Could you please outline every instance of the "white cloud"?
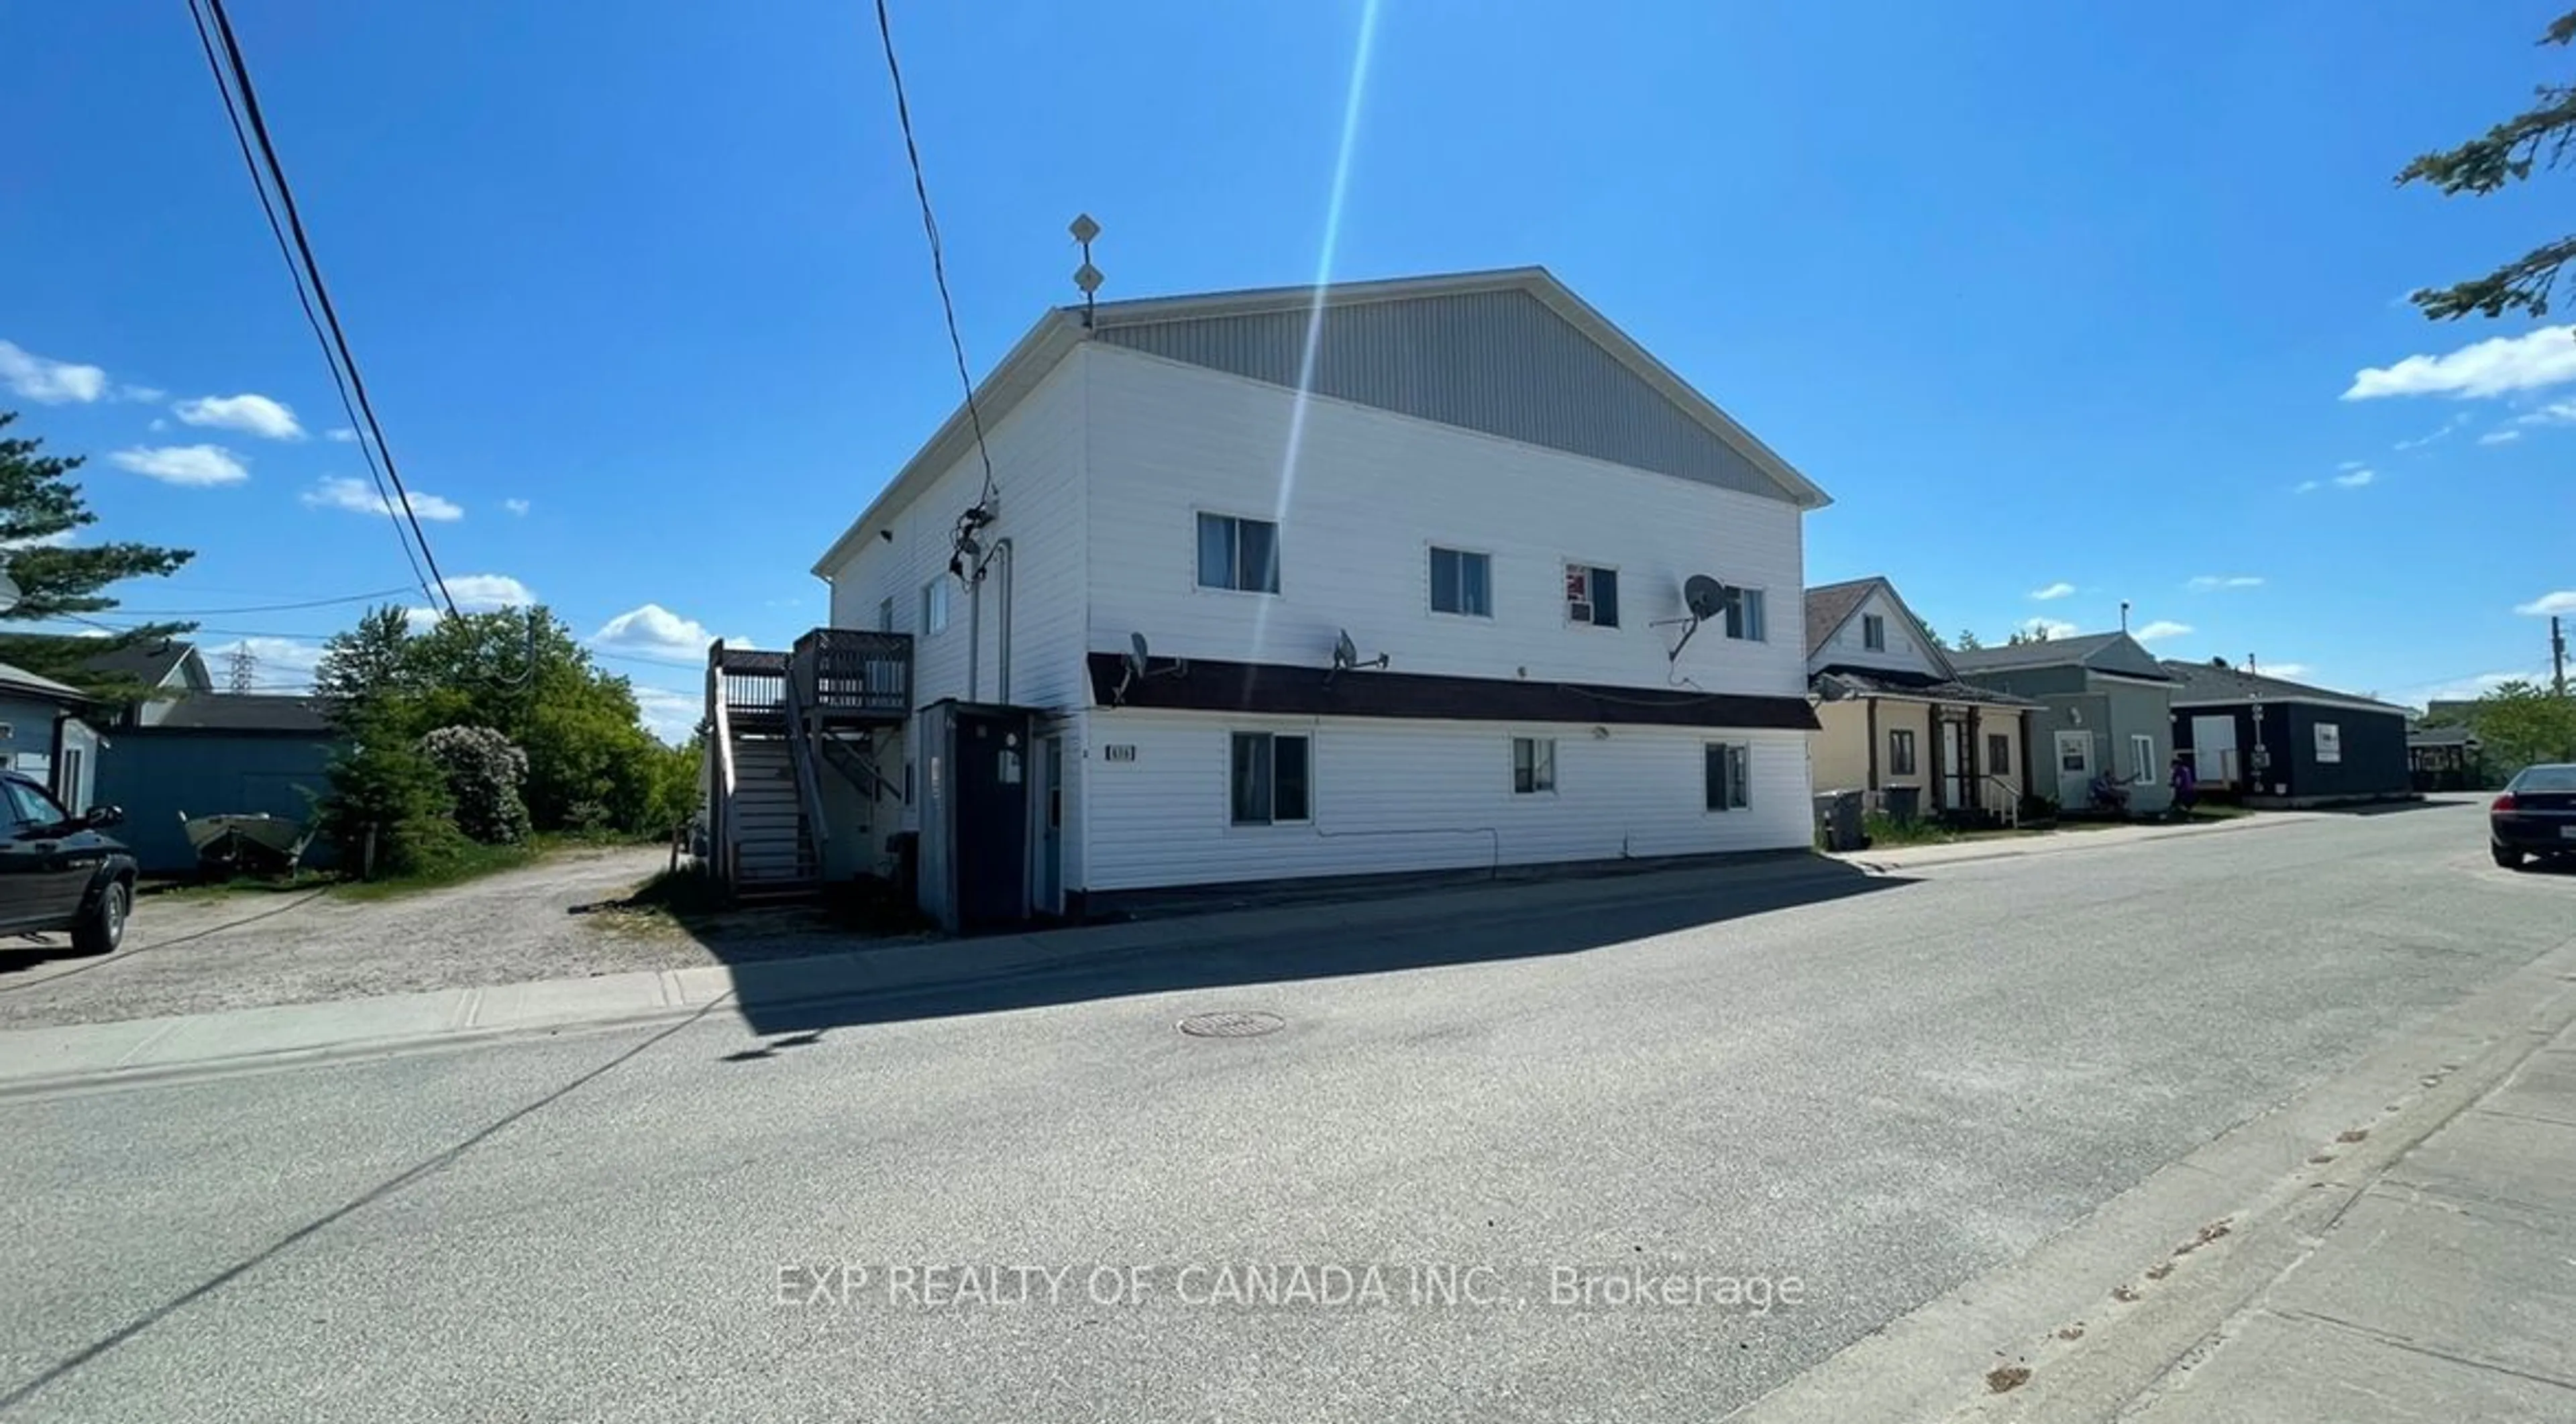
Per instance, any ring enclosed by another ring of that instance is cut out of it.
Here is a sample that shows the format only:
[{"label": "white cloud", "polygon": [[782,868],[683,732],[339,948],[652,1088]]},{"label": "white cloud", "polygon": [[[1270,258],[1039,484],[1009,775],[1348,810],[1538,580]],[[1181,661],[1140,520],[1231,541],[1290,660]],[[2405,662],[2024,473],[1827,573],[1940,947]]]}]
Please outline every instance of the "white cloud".
[{"label": "white cloud", "polygon": [[2337,486],[2347,488],[2366,487],[2375,481],[2375,472],[2366,468],[2335,476],[2332,482]]},{"label": "white cloud", "polygon": [[186,425],[236,430],[270,439],[290,441],[305,439],[305,432],[288,406],[255,392],[225,397],[209,396],[178,402],[172,412]]},{"label": "white cloud", "polygon": [[2490,431],[2482,434],[2477,438],[2480,445],[2499,445],[2519,440],[2521,436],[2521,430],[2508,428]]},{"label": "white cloud", "polygon": [[76,530],[66,529],[44,536],[22,539],[0,540],[0,551],[42,547],[49,548],[67,547],[77,542]]},{"label": "white cloud", "polygon": [[257,692],[289,692],[307,689],[324,648],[318,643],[276,637],[258,636],[241,638],[203,651],[216,688],[228,687],[233,653],[246,650],[253,660],[252,679]]},{"label": "white cloud", "polygon": [[508,607],[534,605],[536,597],[532,590],[515,578],[496,574],[449,575],[444,581],[447,592],[463,612],[486,612]]},{"label": "white cloud", "polygon": [[656,737],[671,745],[684,745],[704,715],[703,697],[660,688],[637,685],[632,688],[644,726]]},{"label": "white cloud", "polygon": [[325,439],[340,443],[356,443],[359,437],[354,430],[347,428],[333,428],[325,431]]},{"label": "white cloud", "polygon": [[121,388],[118,393],[118,399],[141,403],[155,403],[165,398],[168,393],[164,389],[137,385],[128,385]]},{"label": "white cloud", "polygon": [[502,502],[504,510],[515,516],[525,516],[529,511],[531,507],[529,500],[520,498],[509,498]]},{"label": "white cloud", "polygon": [[2340,463],[2337,469],[2347,472],[2359,470],[2365,467],[2365,462],[2356,460],[2349,460]]},{"label": "white cloud", "polygon": [[243,458],[228,450],[214,445],[202,444],[190,446],[137,447],[113,453],[109,458],[116,466],[169,484],[187,486],[218,486],[240,483],[250,478]]},{"label": "white cloud", "polygon": [[2030,596],[2033,600],[2050,601],[2073,595],[2077,590],[2073,584],[2063,581],[2057,581],[2031,591]]},{"label": "white cloud", "polygon": [[[380,515],[391,513],[394,506],[365,481],[350,477],[326,477],[300,497],[308,507],[338,509],[358,513]],[[464,518],[464,509],[452,501],[424,490],[409,493],[407,501],[412,513],[423,521],[454,521]]]},{"label": "white cloud", "polygon": [[2054,639],[2072,637],[2080,632],[2079,626],[2071,622],[2040,617],[2033,617],[2020,624],[2020,631],[2026,634]]},{"label": "white cloud", "polygon": [[2542,616],[2576,614],[2576,590],[2562,590],[2548,593],[2530,602],[2515,606],[2514,613],[2529,616]]},{"label": "white cloud", "polygon": [[2155,620],[2133,631],[2133,637],[2142,642],[2151,642],[2191,634],[2194,630],[2191,625],[2169,620]]},{"label": "white cloud", "polygon": [[702,659],[715,636],[701,623],[677,615],[655,603],[648,603],[611,618],[590,640],[596,646],[607,650],[675,661],[694,661]]},{"label": "white cloud", "polygon": [[2194,577],[2187,582],[2186,586],[2190,591],[2201,592],[2259,587],[2266,583],[2262,576],[2235,575],[2231,576],[2203,575]]},{"label": "white cloud", "polygon": [[2546,686],[2551,678],[2547,669],[2493,672],[2443,682],[2417,685],[2388,700],[2418,705],[2435,700],[2473,700],[2507,682],[2524,681]]},{"label": "white cloud", "polygon": [[2295,492],[2301,494],[2313,492],[2321,487],[2321,481],[2310,479],[2302,482],[2295,487]]},{"label": "white cloud", "polygon": [[2553,386],[2576,379],[2576,326],[2549,326],[2515,337],[2489,338],[2440,356],[2411,355],[2389,367],[2359,370],[2341,399],[2358,400],[2398,396],[2431,395],[2486,397]]},{"label": "white cloud", "polygon": [[100,400],[107,392],[106,374],[102,368],[50,359],[30,353],[8,341],[0,340],[0,378],[16,396],[43,404],[88,403]]},{"label": "white cloud", "polygon": [[2313,671],[2312,665],[2296,662],[2258,664],[2258,670],[2261,674],[2283,678],[2296,678],[2308,675]]}]

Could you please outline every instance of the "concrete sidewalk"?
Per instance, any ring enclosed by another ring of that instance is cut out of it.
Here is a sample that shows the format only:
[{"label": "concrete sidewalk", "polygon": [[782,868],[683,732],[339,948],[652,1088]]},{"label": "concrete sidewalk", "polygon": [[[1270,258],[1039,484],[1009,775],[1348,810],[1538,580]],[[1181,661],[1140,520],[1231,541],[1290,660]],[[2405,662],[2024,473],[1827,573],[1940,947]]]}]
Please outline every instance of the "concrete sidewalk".
[{"label": "concrete sidewalk", "polygon": [[2270,812],[2237,818],[2186,824],[2147,822],[2011,834],[1957,842],[1889,846],[1839,854],[1833,857],[1872,871],[1887,872],[1924,867],[2116,847],[2179,837],[2198,837],[2296,825],[2313,818],[2309,813]]},{"label": "concrete sidewalk", "polygon": [[2408,1151],[2336,1219],[2306,1258],[2176,1364],[2120,1417],[2174,1424],[2305,1418],[2375,1424],[2379,1421],[2576,1419],[2576,1028],[2528,1059],[2513,1078]]},{"label": "concrete sidewalk", "polygon": [[1792,855],[1731,863],[1473,884],[1327,902],[1310,901],[1019,934],[896,944],[797,958],[642,971],[0,1032],[0,1094],[40,1091],[84,1082],[125,1081],[216,1068],[390,1050],[572,1026],[644,1023],[757,1004],[761,1010],[940,993],[1055,971],[1104,968],[1162,954],[1290,933],[1336,936],[1419,927],[1468,914],[1485,917],[1563,909],[1607,896],[1624,901],[1669,896],[1794,893],[1811,884],[1821,893],[1872,878],[1863,870],[1828,856]]}]

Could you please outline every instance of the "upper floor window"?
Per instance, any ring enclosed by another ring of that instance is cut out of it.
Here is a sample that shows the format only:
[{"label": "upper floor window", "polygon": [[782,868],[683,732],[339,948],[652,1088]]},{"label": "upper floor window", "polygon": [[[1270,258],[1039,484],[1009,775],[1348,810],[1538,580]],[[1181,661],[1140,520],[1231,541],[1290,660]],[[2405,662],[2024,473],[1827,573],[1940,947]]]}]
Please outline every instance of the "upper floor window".
[{"label": "upper floor window", "polygon": [[1862,641],[1865,651],[1886,651],[1886,632],[1884,616],[1866,613],[1862,619]]},{"label": "upper floor window", "polygon": [[1280,592],[1278,530],[1274,522],[1201,512],[1197,517],[1198,585],[1202,587],[1274,594]]},{"label": "upper floor window", "polygon": [[1483,617],[1492,617],[1490,559],[1486,554],[1434,547],[1429,551],[1430,607],[1437,612]]},{"label": "upper floor window", "polygon": [[1617,575],[1615,570],[1571,563],[1565,569],[1565,593],[1568,621],[1602,627],[1618,627]]},{"label": "upper floor window", "polygon": [[1737,591],[1727,607],[1725,618],[1726,635],[1732,639],[1763,641],[1767,638],[1764,595],[1763,590],[1744,588]]},{"label": "upper floor window", "polygon": [[895,632],[895,600],[890,596],[881,601],[877,614],[877,630],[886,633]]},{"label": "upper floor window", "polygon": [[937,577],[924,585],[921,591],[921,632],[925,636],[942,632],[948,627],[950,604],[950,589],[945,577]]}]

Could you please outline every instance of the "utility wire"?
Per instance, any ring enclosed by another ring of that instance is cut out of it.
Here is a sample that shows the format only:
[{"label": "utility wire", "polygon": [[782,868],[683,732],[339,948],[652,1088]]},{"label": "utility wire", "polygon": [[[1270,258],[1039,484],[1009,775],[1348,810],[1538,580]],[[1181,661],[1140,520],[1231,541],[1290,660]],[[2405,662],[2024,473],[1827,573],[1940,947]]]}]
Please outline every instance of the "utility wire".
[{"label": "utility wire", "polygon": [[[318,304],[317,338],[326,326],[325,359],[336,359],[335,384],[345,372],[344,408],[355,398],[353,419],[372,446],[393,489],[386,502],[407,524],[428,574],[422,585],[435,602],[444,602],[451,616],[459,612],[405,488],[324,281],[265,120],[236,35],[221,0],[189,0],[203,42],[209,15],[224,55],[215,72],[239,139],[245,121],[260,158],[252,166],[255,185],[266,175],[261,197],[274,231],[279,208],[295,249],[288,260],[302,282],[310,284],[313,302],[306,307],[309,318]],[[267,186],[275,188],[276,209],[268,209]],[[210,63],[214,62],[212,42],[207,43]]]},{"label": "utility wire", "polygon": [[[190,11],[240,153],[278,250],[289,268],[291,284],[307,322],[322,351],[342,409],[353,430],[360,423],[346,379],[339,366],[295,260],[293,248],[264,181],[206,19],[195,0],[190,0]],[[398,519],[390,525],[415,582],[433,602],[437,600],[403,525]],[[389,517],[394,505],[384,474],[370,446],[361,439],[358,449]]]},{"label": "utility wire", "polygon": [[355,594],[303,601],[192,610],[137,610],[120,607],[112,611],[121,616],[193,619],[237,614],[306,609],[348,604],[401,595],[409,591],[408,585]]},{"label": "utility wire", "polygon": [[994,478],[981,420],[944,268],[943,247],[927,189],[891,31],[886,0],[875,0],[875,13],[930,254],[932,269],[984,476],[982,501],[989,501],[994,493]]}]

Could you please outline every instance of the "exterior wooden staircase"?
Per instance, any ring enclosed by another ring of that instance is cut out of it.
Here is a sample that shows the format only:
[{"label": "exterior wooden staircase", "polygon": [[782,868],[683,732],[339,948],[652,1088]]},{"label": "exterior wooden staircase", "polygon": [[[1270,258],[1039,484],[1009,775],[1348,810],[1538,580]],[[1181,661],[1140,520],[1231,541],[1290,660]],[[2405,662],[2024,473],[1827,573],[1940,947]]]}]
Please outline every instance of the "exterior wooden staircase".
[{"label": "exterior wooden staircase", "polygon": [[907,635],[817,628],[786,652],[728,648],[719,640],[709,651],[704,821],[706,862],[737,896],[755,898],[803,895],[819,890],[831,831],[821,801],[818,768],[826,764],[851,775],[851,751],[839,739],[847,732],[902,724],[911,714],[911,640]]}]

